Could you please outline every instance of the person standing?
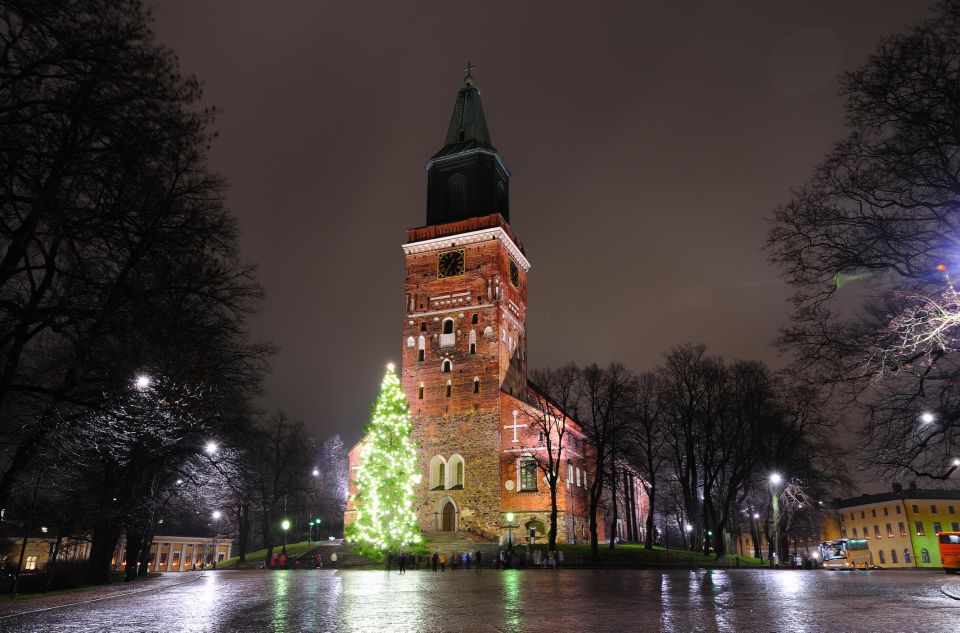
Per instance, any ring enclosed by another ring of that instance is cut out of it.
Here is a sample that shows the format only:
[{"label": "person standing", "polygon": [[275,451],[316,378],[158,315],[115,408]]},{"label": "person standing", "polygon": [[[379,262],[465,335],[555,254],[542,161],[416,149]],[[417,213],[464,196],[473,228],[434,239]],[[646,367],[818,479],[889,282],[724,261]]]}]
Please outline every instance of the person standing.
[{"label": "person standing", "polygon": [[432,570],[433,572],[437,572],[438,568],[439,561],[439,557],[437,552],[434,552],[431,558]]},{"label": "person standing", "polygon": [[557,555],[557,569],[559,569],[564,562],[565,559],[564,554],[562,550],[558,550]]},{"label": "person standing", "polygon": [[333,551],[330,557],[331,565],[331,569],[336,569],[336,564],[338,560],[338,556],[336,551]]},{"label": "person standing", "polygon": [[444,573],[447,560],[446,554],[442,553],[439,555],[440,571]]},{"label": "person standing", "polygon": [[393,554],[390,552],[388,552],[385,558],[385,572],[389,575],[393,561]]},{"label": "person standing", "polygon": [[406,552],[400,552],[398,559],[399,573],[404,574],[406,570]]},{"label": "person standing", "polygon": [[482,561],[482,555],[480,550],[475,551],[475,563],[476,573],[481,573]]}]

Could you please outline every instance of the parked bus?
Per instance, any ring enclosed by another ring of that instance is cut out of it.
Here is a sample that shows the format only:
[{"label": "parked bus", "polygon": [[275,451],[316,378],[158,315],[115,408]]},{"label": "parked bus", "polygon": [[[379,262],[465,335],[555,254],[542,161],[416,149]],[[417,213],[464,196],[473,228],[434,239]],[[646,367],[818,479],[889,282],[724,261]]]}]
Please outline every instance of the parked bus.
[{"label": "parked bus", "polygon": [[938,540],[940,557],[947,574],[960,573],[960,532],[942,532],[938,534]]},{"label": "parked bus", "polygon": [[859,568],[866,569],[874,567],[867,540],[849,539],[840,539],[821,543],[819,547],[823,567],[827,569],[855,569]]}]

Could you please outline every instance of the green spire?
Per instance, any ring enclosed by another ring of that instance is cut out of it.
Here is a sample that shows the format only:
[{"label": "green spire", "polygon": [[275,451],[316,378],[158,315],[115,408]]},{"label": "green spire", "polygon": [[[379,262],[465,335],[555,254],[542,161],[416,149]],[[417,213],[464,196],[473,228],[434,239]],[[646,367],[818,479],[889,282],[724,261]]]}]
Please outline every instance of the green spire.
[{"label": "green spire", "polygon": [[464,86],[458,91],[457,98],[448,128],[444,146],[433,158],[448,155],[469,149],[480,148],[493,149],[492,143],[485,119],[479,91],[475,86],[472,71],[476,67],[469,63],[465,69]]}]

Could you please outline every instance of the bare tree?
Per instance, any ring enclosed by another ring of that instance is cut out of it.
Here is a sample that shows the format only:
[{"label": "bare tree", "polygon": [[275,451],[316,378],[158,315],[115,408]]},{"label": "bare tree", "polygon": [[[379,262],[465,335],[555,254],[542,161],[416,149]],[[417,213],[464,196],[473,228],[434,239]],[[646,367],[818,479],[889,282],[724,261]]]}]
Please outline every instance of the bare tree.
[{"label": "bare tree", "polygon": [[633,381],[627,402],[627,422],[625,428],[626,459],[639,473],[645,485],[649,503],[646,521],[645,549],[653,549],[655,534],[654,516],[657,510],[658,485],[663,471],[668,463],[666,425],[664,418],[664,388],[662,378],[651,371],[636,375]]},{"label": "bare tree", "polygon": [[568,436],[572,421],[576,419],[579,410],[583,387],[580,371],[574,364],[555,370],[550,369],[533,372],[523,412],[533,434],[526,435],[537,438],[535,446],[524,446],[526,458],[534,460],[547,481],[551,504],[548,534],[548,550],[555,550],[558,531],[558,490],[564,462],[564,451],[570,440]]},{"label": "bare tree", "polygon": [[783,333],[781,344],[795,355],[794,375],[831,387],[844,402],[859,405],[869,443],[871,466],[887,474],[907,473],[931,479],[949,478],[960,443],[960,365],[958,361],[960,310],[953,281],[957,268],[958,229],[956,207],[960,194],[960,131],[956,124],[960,103],[956,71],[960,58],[956,43],[960,27],[960,0],[943,0],[934,7],[932,16],[905,33],[884,38],[866,64],[842,76],[841,91],[846,100],[848,132],[788,203],[775,211],[768,241],[771,260],[780,265],[794,290],[793,325]]}]

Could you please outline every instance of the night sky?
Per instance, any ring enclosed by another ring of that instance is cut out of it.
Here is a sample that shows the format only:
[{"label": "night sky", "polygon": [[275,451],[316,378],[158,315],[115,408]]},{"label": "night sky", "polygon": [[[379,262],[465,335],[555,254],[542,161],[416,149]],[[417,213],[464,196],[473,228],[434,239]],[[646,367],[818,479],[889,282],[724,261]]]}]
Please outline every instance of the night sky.
[{"label": "night sky", "polygon": [[211,164],[230,180],[229,204],[241,223],[243,258],[259,263],[267,297],[254,334],[279,346],[263,403],[304,421],[321,437],[339,431],[349,445],[360,437],[387,360],[398,359],[402,342],[404,229],[425,224],[426,159],[441,147],[467,59],[472,61],[494,144],[512,169],[510,219],[531,260],[527,351],[531,367],[620,360],[636,370],[652,368],[669,346],[688,341],[706,342],[714,353],[783,365],[770,343],[786,320],[788,291],[762,252],[770,211],[807,178],[813,166],[845,132],[836,75],[864,62],[883,34],[902,30],[924,15],[926,2],[896,0],[692,2],[384,2],[162,0],[156,7],[157,37],[178,52],[183,70],[204,79],[206,102],[221,109]]}]

